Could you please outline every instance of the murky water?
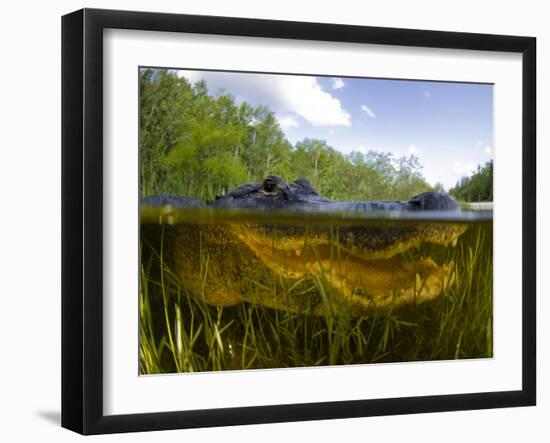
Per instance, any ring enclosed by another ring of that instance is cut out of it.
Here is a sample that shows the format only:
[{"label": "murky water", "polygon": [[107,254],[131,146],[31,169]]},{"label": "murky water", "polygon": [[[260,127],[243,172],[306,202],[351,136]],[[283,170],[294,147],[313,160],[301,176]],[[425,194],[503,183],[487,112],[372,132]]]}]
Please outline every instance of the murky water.
[{"label": "murky water", "polygon": [[[159,282],[164,301],[184,295],[208,306],[225,308],[242,304],[282,312],[321,318],[342,316],[353,319],[398,309],[404,312],[414,307],[437,302],[442,297],[447,304],[463,298],[478,298],[486,313],[480,324],[464,324],[464,329],[488,328],[488,318],[492,318],[492,212],[432,213],[421,212],[407,213],[286,213],[200,209],[190,210],[174,210],[143,208],[141,221],[142,267],[149,280]],[[463,322],[476,322],[472,313],[457,312]],[[492,342],[485,345],[483,357],[492,353]],[[159,314],[157,322],[164,325],[166,319]],[[464,357],[480,356],[478,351]],[[401,361],[397,355],[389,361]]]}]

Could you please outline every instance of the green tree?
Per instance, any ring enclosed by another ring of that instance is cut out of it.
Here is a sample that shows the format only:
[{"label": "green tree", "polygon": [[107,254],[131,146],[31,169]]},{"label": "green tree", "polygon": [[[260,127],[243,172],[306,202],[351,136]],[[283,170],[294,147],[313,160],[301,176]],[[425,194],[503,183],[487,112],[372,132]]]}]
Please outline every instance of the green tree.
[{"label": "green tree", "polygon": [[210,119],[204,122],[193,121],[182,140],[164,157],[163,162],[169,169],[171,182],[175,183],[175,193],[205,199],[211,199],[216,195],[221,194],[246,181],[248,176],[246,169],[236,151],[242,137],[242,128],[235,125],[220,125]]},{"label": "green tree", "polygon": [[267,107],[258,107],[252,111],[248,131],[248,142],[243,144],[243,158],[253,180],[261,180],[268,175],[275,175],[286,176],[289,171],[289,154],[291,149],[291,145],[286,139],[274,114]]},{"label": "green tree", "polygon": [[190,112],[189,104],[193,98],[193,90],[187,81],[168,71],[160,70],[145,69],[140,72],[140,129],[139,140],[141,161],[140,176],[140,185],[143,196],[162,190],[163,184],[167,182],[166,169],[160,160],[180,140],[183,130],[183,123],[188,119]]},{"label": "green tree", "polygon": [[294,148],[290,154],[291,172],[292,176],[296,178],[304,178],[308,180],[318,192],[325,193],[325,185],[324,181],[328,176],[331,164],[337,159],[343,156],[331,147],[327,145],[326,141],[322,140],[305,138],[302,142],[297,142]]},{"label": "green tree", "polygon": [[493,201],[493,162],[492,160],[483,165],[485,166],[478,165],[476,172],[470,177],[463,177],[454,187],[450,189],[449,193],[458,200],[470,202],[482,202]]},{"label": "green tree", "polygon": [[330,184],[326,193],[332,198],[339,200],[404,200],[416,194],[433,189],[422,176],[420,163],[415,156],[396,158],[390,153],[372,151],[367,153],[353,152],[344,158],[343,162],[332,162],[328,180]]},{"label": "green tree", "polygon": [[[260,181],[267,175],[278,175],[289,181],[299,178],[307,178],[320,194],[338,200],[402,200],[431,188],[422,176],[420,163],[415,156],[397,158],[389,153],[371,151],[365,154],[357,152],[345,155],[330,146],[323,140],[306,138],[293,146],[286,138],[273,112],[265,106],[253,106],[245,102],[237,104],[232,96],[221,91],[211,94],[205,81],[198,81],[192,85],[173,71],[160,69],[145,69],[140,71],[140,187],[142,196],[163,193],[172,193],[203,199],[211,199],[245,182]],[[481,186],[474,180],[470,187],[477,190]]]}]

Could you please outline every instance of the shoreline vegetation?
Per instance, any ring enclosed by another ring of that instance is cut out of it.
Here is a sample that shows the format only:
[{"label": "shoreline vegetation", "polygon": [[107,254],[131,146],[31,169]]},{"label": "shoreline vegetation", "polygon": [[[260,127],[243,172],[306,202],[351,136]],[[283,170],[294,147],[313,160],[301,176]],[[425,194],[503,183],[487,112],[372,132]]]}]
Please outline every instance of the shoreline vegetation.
[{"label": "shoreline vegetation", "polygon": [[[253,106],[246,102],[238,104],[232,96],[221,92],[213,94],[203,80],[193,84],[173,71],[162,69],[141,69],[140,74],[140,191],[142,197],[157,194],[174,194],[206,200],[225,193],[244,183],[259,182],[269,175],[277,175],[288,181],[306,178],[320,194],[330,199],[346,201],[383,200],[391,201],[404,200],[426,191],[446,191],[441,183],[430,185],[422,175],[422,166],[415,155],[397,157],[388,152],[370,151],[366,153],[356,152],[344,155],[324,140],[307,138],[292,145],[287,139],[273,111],[264,106]],[[459,201],[490,201],[492,197],[492,161],[479,169],[472,177],[463,179],[448,192]]]},{"label": "shoreline vegetation", "polygon": [[[454,187],[449,190],[449,194],[457,200],[463,202],[482,203],[492,203],[493,199],[493,162],[492,160],[483,165],[485,166],[478,165],[477,170],[469,177],[463,177]],[[483,208],[487,208],[489,205],[478,205]]]}]

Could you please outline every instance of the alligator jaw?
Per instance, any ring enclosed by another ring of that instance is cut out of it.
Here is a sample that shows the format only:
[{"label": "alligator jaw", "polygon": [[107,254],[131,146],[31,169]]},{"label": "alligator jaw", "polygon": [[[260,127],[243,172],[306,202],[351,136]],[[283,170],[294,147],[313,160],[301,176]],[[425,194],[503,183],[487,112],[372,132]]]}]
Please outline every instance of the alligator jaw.
[{"label": "alligator jaw", "polygon": [[[335,246],[325,245],[305,246],[301,249],[290,250],[277,247],[276,243],[267,243],[260,241],[250,231],[244,230],[238,236],[262,262],[277,274],[287,278],[298,279],[306,277],[320,278],[330,286],[338,295],[338,299],[350,302],[355,306],[362,306],[364,309],[386,307],[408,303],[422,302],[434,299],[446,288],[454,283],[454,262],[439,266],[432,259],[427,258],[414,262],[402,262],[396,258],[370,259],[361,258]],[[313,312],[319,315],[326,314],[327,304],[320,304]]]}]

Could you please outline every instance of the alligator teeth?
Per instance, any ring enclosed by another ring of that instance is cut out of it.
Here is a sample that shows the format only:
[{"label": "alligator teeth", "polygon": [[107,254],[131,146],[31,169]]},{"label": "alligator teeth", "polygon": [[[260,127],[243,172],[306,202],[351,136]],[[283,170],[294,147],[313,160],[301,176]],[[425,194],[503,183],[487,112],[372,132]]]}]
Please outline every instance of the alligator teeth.
[{"label": "alligator teeth", "polygon": [[458,237],[455,237],[455,238],[451,240],[451,243],[452,247],[456,247],[458,239]]},{"label": "alligator teeth", "polygon": [[422,281],[420,276],[417,272],[415,278],[416,278],[416,282],[415,286],[417,291],[419,291],[422,286]]},{"label": "alligator teeth", "polygon": [[295,252],[298,257],[301,256],[302,250],[300,249],[296,249]]}]

